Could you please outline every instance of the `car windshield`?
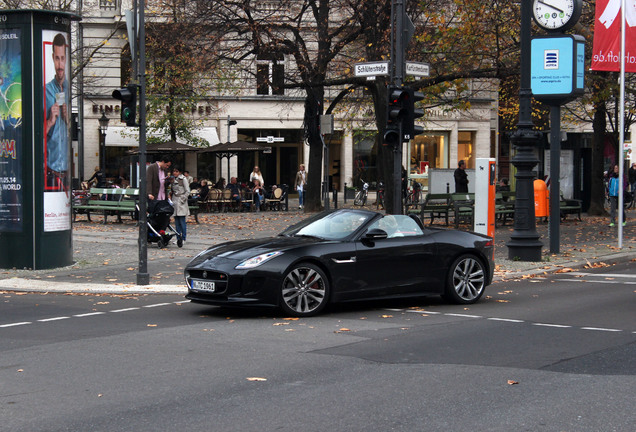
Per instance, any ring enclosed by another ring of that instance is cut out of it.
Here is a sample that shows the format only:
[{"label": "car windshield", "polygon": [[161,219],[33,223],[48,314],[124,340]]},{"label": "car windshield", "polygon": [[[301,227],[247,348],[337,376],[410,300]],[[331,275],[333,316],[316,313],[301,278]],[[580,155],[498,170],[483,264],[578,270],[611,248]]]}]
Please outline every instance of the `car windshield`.
[{"label": "car windshield", "polygon": [[312,237],[329,240],[338,240],[343,239],[351,235],[361,226],[374,217],[374,214],[369,212],[349,211],[338,211],[330,213],[321,213],[289,228],[280,235],[291,236],[303,236]]}]

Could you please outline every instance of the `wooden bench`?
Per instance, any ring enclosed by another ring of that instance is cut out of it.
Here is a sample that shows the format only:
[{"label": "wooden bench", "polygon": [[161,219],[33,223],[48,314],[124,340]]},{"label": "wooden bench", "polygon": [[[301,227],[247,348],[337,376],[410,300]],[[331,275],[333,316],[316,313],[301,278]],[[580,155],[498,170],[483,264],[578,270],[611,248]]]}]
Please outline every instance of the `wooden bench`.
[{"label": "wooden bench", "polygon": [[577,215],[579,220],[581,220],[581,210],[582,204],[581,200],[573,199],[566,199],[561,195],[559,204],[560,216],[561,219],[564,220],[566,219],[568,214],[573,214]]},{"label": "wooden bench", "polygon": [[460,223],[467,223],[472,225],[474,220],[474,193],[452,193],[451,197],[454,213],[454,218],[455,228],[458,228]]},{"label": "wooden bench", "polygon": [[80,204],[73,203],[73,220],[75,221],[77,214],[86,214],[88,221],[91,221],[91,212],[102,212],[104,219],[106,225],[108,214],[116,213],[118,222],[122,222],[121,217],[122,213],[130,214],[133,219],[138,217],[136,204],[138,203],[139,191],[137,188],[90,188],[90,199]]},{"label": "wooden bench", "polygon": [[502,225],[506,225],[507,219],[514,219],[514,201],[510,199],[506,200],[502,192],[496,192],[495,199],[495,226],[498,220],[502,221]]},{"label": "wooden bench", "polygon": [[420,213],[420,218],[423,223],[428,216],[430,219],[430,224],[432,225],[435,218],[443,218],[447,227],[449,224],[449,213],[453,211],[454,207],[452,203],[451,193],[428,193],[425,198],[421,206]]}]

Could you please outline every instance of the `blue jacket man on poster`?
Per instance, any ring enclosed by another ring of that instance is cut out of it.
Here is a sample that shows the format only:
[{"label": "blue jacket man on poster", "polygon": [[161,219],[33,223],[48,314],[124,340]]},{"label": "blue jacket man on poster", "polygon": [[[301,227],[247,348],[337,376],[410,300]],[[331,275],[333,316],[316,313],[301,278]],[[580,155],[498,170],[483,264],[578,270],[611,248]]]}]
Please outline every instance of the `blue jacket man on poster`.
[{"label": "blue jacket man on poster", "polygon": [[46,84],[46,151],[47,187],[57,189],[63,189],[67,182],[69,144],[68,143],[68,128],[70,112],[70,91],[68,81],[66,77],[67,53],[67,47],[65,38],[63,34],[59,33],[53,39],[52,53],[55,75],[53,79]]}]

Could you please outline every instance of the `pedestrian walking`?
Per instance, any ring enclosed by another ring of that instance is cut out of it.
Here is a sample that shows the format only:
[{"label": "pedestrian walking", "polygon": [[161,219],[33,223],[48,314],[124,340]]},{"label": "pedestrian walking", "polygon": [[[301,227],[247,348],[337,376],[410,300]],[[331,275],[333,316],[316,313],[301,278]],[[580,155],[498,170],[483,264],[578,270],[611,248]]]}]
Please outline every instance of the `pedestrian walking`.
[{"label": "pedestrian walking", "polygon": [[636,162],[633,162],[631,166],[628,171],[628,179],[631,189],[631,193],[634,195],[636,191]]},{"label": "pedestrian walking", "polygon": [[[609,183],[608,187],[609,191],[610,207],[610,227],[615,226],[616,222],[617,213],[618,207],[618,202],[619,188],[622,187],[625,189],[623,182],[619,177],[619,169],[618,165],[614,165],[614,169],[609,174]],[[626,224],[626,215],[624,205],[623,208],[623,226],[627,225]]]},{"label": "pedestrian walking", "polygon": [[455,191],[458,193],[468,193],[468,184],[469,182],[467,173],[465,172],[466,164],[464,160],[460,160],[458,163],[458,168],[454,171],[455,187]]},{"label": "pedestrian walking", "polygon": [[174,181],[172,185],[172,202],[173,202],[176,230],[181,236],[182,241],[185,242],[187,234],[187,223],[186,219],[189,214],[188,198],[190,193],[189,183],[187,179],[176,166],[173,170]]}]

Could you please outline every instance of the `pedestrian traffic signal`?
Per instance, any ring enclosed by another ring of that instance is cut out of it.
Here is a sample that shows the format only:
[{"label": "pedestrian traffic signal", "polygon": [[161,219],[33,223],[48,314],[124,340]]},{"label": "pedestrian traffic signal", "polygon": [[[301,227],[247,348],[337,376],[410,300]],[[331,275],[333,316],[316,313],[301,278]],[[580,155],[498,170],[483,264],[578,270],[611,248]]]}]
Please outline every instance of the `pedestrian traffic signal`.
[{"label": "pedestrian traffic signal", "polygon": [[415,103],[422,100],[425,96],[420,92],[419,92],[407,87],[406,91],[408,95],[405,100],[406,104],[406,116],[402,123],[402,128],[404,139],[405,141],[413,139],[417,135],[422,134],[424,131],[423,127],[415,125],[415,119],[422,117],[424,114],[424,110],[415,108]]},{"label": "pedestrian traffic signal", "polygon": [[113,91],[112,97],[121,101],[121,110],[120,115],[121,121],[126,123],[127,126],[138,126],[136,119],[136,110],[137,90],[138,86],[134,84],[130,84],[125,87]]}]

